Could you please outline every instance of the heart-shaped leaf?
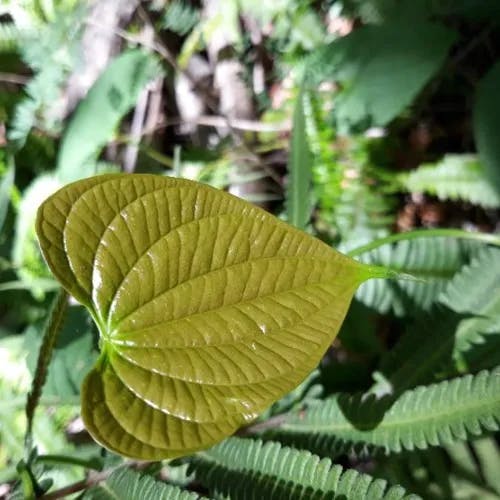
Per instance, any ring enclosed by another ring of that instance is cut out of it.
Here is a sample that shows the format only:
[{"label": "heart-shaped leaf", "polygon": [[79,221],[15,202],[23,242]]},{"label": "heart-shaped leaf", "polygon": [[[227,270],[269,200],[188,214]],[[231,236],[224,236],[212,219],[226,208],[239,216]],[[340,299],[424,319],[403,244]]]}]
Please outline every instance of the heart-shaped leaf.
[{"label": "heart-shaped leaf", "polygon": [[104,175],[79,181],[63,188],[44,202],[38,211],[37,230],[45,260],[64,287],[90,311],[100,329],[101,356],[87,377],[82,390],[82,416],[89,432],[105,447],[126,456],[144,459],[160,459],[188,454],[216,443],[233,432],[301,382],[318,363],[338,331],[356,287],[367,278],[388,276],[386,270],[363,265],[334,251],[324,243],[284,223],[264,211],[226,193],[195,182],[152,175]]}]

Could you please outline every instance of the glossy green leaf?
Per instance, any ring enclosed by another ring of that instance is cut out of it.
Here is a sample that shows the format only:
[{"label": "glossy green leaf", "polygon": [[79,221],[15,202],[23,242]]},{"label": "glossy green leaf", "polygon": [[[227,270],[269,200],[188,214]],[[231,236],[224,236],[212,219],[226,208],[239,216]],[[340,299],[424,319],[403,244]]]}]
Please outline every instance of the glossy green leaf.
[{"label": "glossy green leaf", "polygon": [[70,184],[46,200],[38,212],[37,231],[44,256],[59,281],[75,298],[88,307],[100,330],[101,354],[93,370],[87,376],[82,389],[82,412],[85,424],[96,440],[107,448],[127,456],[146,459],[158,459],[183,455],[216,443],[259,415],[265,408],[299,384],[317,364],[338,331],[357,285],[371,277],[386,277],[389,271],[357,263],[308,235],[284,223],[264,211],[226,193],[195,182],[151,175],[102,175]]}]

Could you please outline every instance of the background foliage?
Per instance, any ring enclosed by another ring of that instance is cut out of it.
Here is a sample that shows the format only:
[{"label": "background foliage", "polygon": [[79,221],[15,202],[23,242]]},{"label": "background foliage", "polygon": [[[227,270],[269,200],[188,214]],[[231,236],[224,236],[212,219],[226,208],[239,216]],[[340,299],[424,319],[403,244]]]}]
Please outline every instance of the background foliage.
[{"label": "background foliage", "polygon": [[[1,0],[0,5],[0,451],[0,498],[59,498],[72,493],[87,498],[193,499],[198,498],[363,498],[500,499],[498,427],[500,420],[500,252],[499,246],[500,159],[498,136],[500,109],[500,5],[488,0],[282,0],[274,3],[245,0],[163,1]],[[150,172],[190,178],[217,186],[255,203],[360,260],[380,264],[420,277],[420,281],[370,281],[359,289],[340,334],[316,370],[299,387],[265,411],[258,421],[210,450],[172,462],[138,463],[101,450],[88,436],[79,417],[80,384],[97,356],[98,335],[85,310],[71,301],[57,337],[43,340],[57,287],[40,254],[34,231],[34,219],[39,203],[64,184],[99,172]],[[25,443],[27,393],[34,411],[32,442]],[[39,401],[40,370],[49,364]]]}]

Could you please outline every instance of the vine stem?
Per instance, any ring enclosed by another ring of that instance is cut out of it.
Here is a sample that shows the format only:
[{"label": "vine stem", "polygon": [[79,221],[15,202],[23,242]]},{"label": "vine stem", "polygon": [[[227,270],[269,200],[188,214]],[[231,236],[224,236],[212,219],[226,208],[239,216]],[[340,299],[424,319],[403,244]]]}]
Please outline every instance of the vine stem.
[{"label": "vine stem", "polygon": [[102,482],[108,479],[111,474],[118,469],[124,467],[132,467],[139,470],[144,469],[153,463],[149,461],[135,461],[131,460],[100,472],[91,472],[86,478],[54,491],[47,493],[40,497],[40,500],[53,500],[66,497],[70,495],[87,489],[97,485]]},{"label": "vine stem", "polygon": [[453,229],[437,228],[439,229],[417,230],[394,234],[383,238],[378,239],[370,243],[361,246],[347,252],[350,257],[358,256],[385,245],[388,244],[406,240],[410,240],[429,237],[448,237],[473,240],[500,246],[500,236],[495,234],[471,232],[459,229]]},{"label": "vine stem", "polygon": [[85,479],[71,484],[67,486],[46,494],[41,497],[40,500],[52,500],[65,497],[72,494],[89,488],[95,486],[101,482],[106,480],[116,468],[112,468],[102,471],[103,472],[92,473]]},{"label": "vine stem", "polygon": [[285,413],[273,416],[266,420],[248,425],[239,429],[236,433],[236,435],[241,436],[247,436],[257,434],[265,431],[271,429],[278,428],[286,422],[287,418],[287,414]]},{"label": "vine stem", "polygon": [[25,439],[25,450],[27,460],[31,452],[32,442],[33,421],[36,409],[40,400],[42,389],[47,377],[48,369],[54,347],[65,316],[68,302],[68,295],[65,290],[60,289],[54,300],[45,326],[43,338],[39,353],[36,367],[31,389],[27,396],[26,409],[27,425]]}]

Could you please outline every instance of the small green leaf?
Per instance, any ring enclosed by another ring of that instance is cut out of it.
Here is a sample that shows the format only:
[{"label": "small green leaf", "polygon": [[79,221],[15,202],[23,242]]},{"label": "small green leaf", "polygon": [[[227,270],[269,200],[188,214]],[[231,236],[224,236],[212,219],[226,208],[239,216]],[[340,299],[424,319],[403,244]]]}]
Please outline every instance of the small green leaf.
[{"label": "small green leaf", "polygon": [[149,80],[159,73],[159,67],[155,58],[149,54],[139,50],[131,50],[123,53],[113,61],[95,83],[85,98],[80,104],[66,131],[62,141],[57,163],[57,176],[63,182],[67,182],[91,175],[96,172],[95,162],[100,151],[112,137],[120,121],[136,102],[139,93]]},{"label": "small green leaf", "polygon": [[441,25],[411,18],[411,29],[403,22],[390,22],[377,26],[364,26],[320,49],[314,54],[310,63],[312,70],[309,77],[318,80],[332,78],[342,83],[342,88],[335,106],[335,115],[343,129],[358,124],[370,117],[373,125],[383,126],[395,118],[411,103],[426,84],[442,65],[452,44],[456,38],[456,33]]},{"label": "small green leaf", "polygon": [[87,427],[97,441],[109,449],[131,457],[155,459],[185,455],[218,442],[255,417],[276,400],[298,385],[315,367],[337,333],[357,285],[372,277],[388,277],[387,270],[357,263],[310,236],[282,222],[262,210],[228,194],[192,181],[140,174],[98,176],[70,184],[45,201],[38,212],[37,231],[45,258],[57,278],[70,293],[89,309],[100,330],[101,356],[85,380],[82,392],[82,414]]},{"label": "small green leaf", "polygon": [[198,481],[208,488],[215,498],[227,498],[233,500],[260,499],[269,498],[297,500],[301,499],[390,500],[417,500],[421,497],[407,493],[401,486],[391,486],[384,480],[350,469],[344,469],[339,465],[334,465],[328,457],[322,459],[306,450],[300,450],[282,446],[280,443],[269,441],[264,443],[260,440],[246,439],[232,437],[219,445],[194,457],[191,463],[191,467]]},{"label": "small green leaf", "polygon": [[287,210],[288,220],[289,223],[300,229],[304,229],[309,221],[311,212],[310,190],[312,157],[307,138],[306,125],[306,121],[304,111],[304,92],[302,88],[297,98],[294,112],[292,137],[289,167],[290,175],[287,198],[288,202]]},{"label": "small green leaf", "polygon": [[206,497],[202,497],[195,493],[185,491],[178,487],[154,479],[153,477],[122,467],[113,472],[105,482],[86,491],[82,500],[114,500],[118,498],[121,500],[136,500],[139,498],[143,500],[207,500]]},{"label": "small green leaf", "polygon": [[462,200],[488,208],[500,208],[500,196],[486,173],[483,163],[479,161],[476,155],[446,155],[438,164],[425,164],[407,174],[403,174],[399,176],[401,182],[406,189],[412,192],[423,192],[435,195],[442,200]]}]

